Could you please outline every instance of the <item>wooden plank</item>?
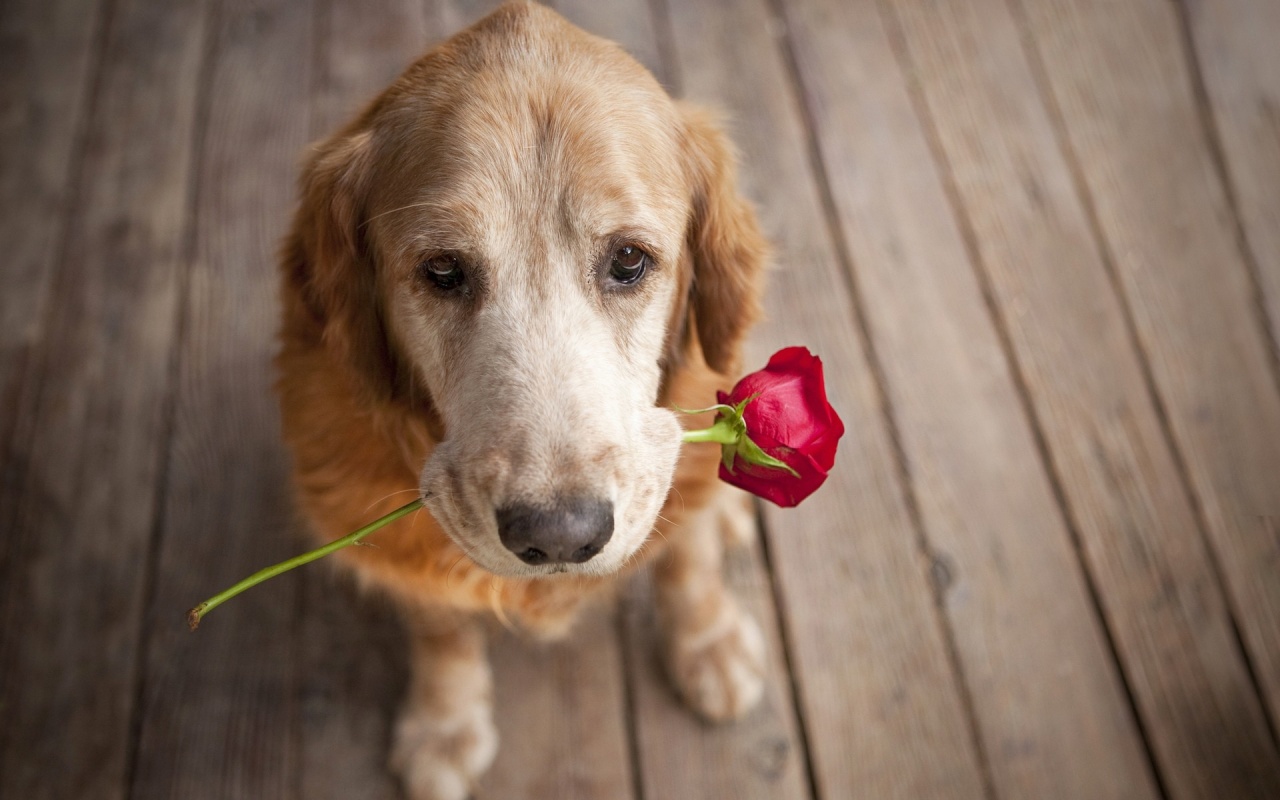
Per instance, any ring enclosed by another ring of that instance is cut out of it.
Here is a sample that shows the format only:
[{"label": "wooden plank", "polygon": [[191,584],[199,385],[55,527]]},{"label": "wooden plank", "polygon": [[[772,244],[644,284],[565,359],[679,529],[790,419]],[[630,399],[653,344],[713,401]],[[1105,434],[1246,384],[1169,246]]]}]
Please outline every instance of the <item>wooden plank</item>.
[{"label": "wooden plank", "polygon": [[[186,236],[192,138],[202,37],[202,6],[141,1],[120,3],[106,32],[96,111],[88,122],[84,160],[57,279],[49,281],[47,327],[32,356],[32,373],[42,377],[19,410],[18,436],[0,493],[4,535],[0,563],[0,686],[0,795],[7,797],[122,797],[128,767],[139,641],[160,467],[166,436],[165,414]],[[24,263],[4,277],[17,280],[15,302],[44,303],[33,282],[41,280],[38,253],[57,230],[15,208],[12,223],[32,222],[32,231],[16,236]],[[34,180],[31,211],[39,216],[56,200],[57,152],[34,152],[16,175]],[[53,99],[74,87],[53,88],[47,81],[76,80],[74,70],[61,78],[36,72],[34,89],[49,88]],[[62,101],[33,104],[31,113],[53,112]],[[62,6],[55,23],[76,29]],[[49,144],[57,150],[60,133],[49,131]]]},{"label": "wooden plank", "polygon": [[780,30],[761,2],[670,4],[672,43],[686,92],[695,100],[714,102],[730,110],[734,138],[743,149],[745,189],[758,200],[763,222],[777,246],[780,268],[772,274],[766,301],[768,320],[753,339],[748,363],[763,363],[767,353],[784,344],[805,343],[825,359],[828,391],[849,429],[829,482],[820,493],[795,510],[766,509],[765,520],[813,770],[815,789],[821,797],[956,798],[984,796],[980,761],[964,709],[963,692],[948,655],[948,647],[906,503],[876,381],[864,355],[856,312],[824,219],[823,206],[806,157],[807,138],[774,36]]},{"label": "wooden plank", "polygon": [[444,31],[429,25],[428,10],[423,0],[328,0],[317,8],[319,38],[312,93],[311,136],[317,140],[327,136],[357,114],[363,106],[391,83],[412,63],[445,35]]},{"label": "wooden plank", "polygon": [[560,798],[578,800],[633,797],[634,784],[626,724],[626,702],[622,680],[624,671],[614,615],[599,608],[588,611],[565,642],[536,643],[514,632],[491,637],[491,656],[494,669],[496,721],[501,745],[493,767],[481,782],[481,796],[497,798]]},{"label": "wooden plank", "polygon": [[716,797],[776,799],[809,797],[805,772],[805,750],[798,732],[794,706],[786,686],[787,670],[766,575],[758,552],[735,549],[726,554],[726,583],[748,612],[761,622],[768,648],[768,682],[761,706],[736,723],[713,726],[702,723],[675,693],[660,657],[660,638],[655,617],[653,591],[648,571],[637,577],[628,589],[625,607],[627,658],[631,673],[635,731],[641,782],[646,797]]},{"label": "wooden plank", "polygon": [[[1216,0],[1210,3],[1184,0],[1185,16],[1216,133],[1220,139],[1231,190],[1257,274],[1269,320],[1273,348],[1280,349],[1280,224],[1280,90],[1280,6],[1272,0]],[[1270,697],[1273,715],[1280,706],[1280,698]]]},{"label": "wooden plank", "polygon": [[8,448],[15,429],[21,391],[34,389],[34,381],[28,378],[31,352],[41,339],[52,280],[69,218],[77,138],[86,117],[97,52],[97,33],[104,25],[98,2],[29,0],[7,3],[0,17],[0,137],[0,240],[6,243],[6,255],[0,265],[0,375],[0,448]]},{"label": "wooden plank", "polygon": [[[379,597],[359,594],[334,568],[320,568],[302,575],[306,596],[300,657],[301,726],[300,731],[301,797],[317,800],[359,797],[373,800],[399,798],[398,781],[387,766],[391,730],[408,677],[408,643],[394,608]],[[333,132],[432,44],[422,0],[334,0],[317,5],[317,44],[311,91],[310,137],[315,141]]]},{"label": "wooden plank", "polygon": [[[305,597],[299,658],[299,727],[300,797],[309,800],[400,800],[399,782],[387,766],[392,726],[409,677],[409,644],[395,609],[382,597],[358,590],[347,577],[326,566],[318,565],[299,574]],[[304,541],[300,530],[296,542]]]},{"label": "wooden plank", "polygon": [[148,622],[152,627],[137,766],[131,793],[136,797],[293,797],[299,789],[299,734],[300,587],[297,575],[280,577],[222,607],[193,635],[183,625],[183,609],[254,570],[298,551],[300,543],[286,536],[292,517],[289,484],[271,385],[277,321],[274,256],[293,201],[297,159],[306,139],[312,7],[296,0],[235,0],[223,3],[217,18],[209,84],[209,111],[200,162],[196,241],[178,368],[175,416],[165,497],[159,575]]},{"label": "wooden plank", "polygon": [[[1195,103],[1175,8],[1158,0],[1124,3],[1044,1],[1023,7],[1027,37],[1042,65],[1047,88],[1062,119],[1066,137],[1150,366],[1150,371],[1201,510],[1246,648],[1274,718],[1280,707],[1280,549],[1259,518],[1275,513],[1280,475],[1280,396],[1235,227]],[[1226,710],[1243,732],[1239,746],[1266,741],[1261,713],[1248,706]],[[1275,747],[1241,756],[1261,776],[1274,774]]]},{"label": "wooden plank", "polygon": [[1169,792],[1180,797],[1251,796],[1242,774],[1268,770],[1258,754],[1267,752],[1264,728],[1240,724],[1238,709],[1255,703],[1254,690],[1233,633],[1228,609],[1172,450],[1143,376],[1143,365],[1027,59],[1015,24],[1002,2],[972,2],[924,11],[917,6],[898,6],[910,58],[986,274],[1043,431],[1140,714]]},{"label": "wooden plank", "polygon": [[[1280,4],[1263,0],[1221,0],[1210,4],[1185,2],[1185,20],[1189,28],[1230,183],[1249,254],[1252,258],[1270,328],[1273,366],[1280,346],[1280,212],[1280,49],[1274,45],[1280,36]],[[1280,650],[1274,637],[1268,638],[1262,626],[1275,620],[1275,610],[1263,615],[1250,638],[1253,656],[1258,662],[1274,730],[1280,711]],[[1263,558],[1273,577],[1280,571],[1280,549],[1273,529],[1267,533],[1267,515],[1275,515],[1275,504],[1254,527],[1264,547],[1271,540],[1270,555]],[[1251,603],[1259,598],[1242,591],[1240,603]]]},{"label": "wooden plank", "polygon": [[613,2],[594,2],[590,0],[554,0],[550,5],[576,25],[594,34],[617,42],[642,64],[670,91],[676,86],[670,74],[671,66],[663,56],[656,24],[658,20],[650,3],[639,0],[617,0]]},{"label": "wooden plank", "polygon": [[501,5],[504,0],[427,0],[431,13],[432,29],[442,34],[441,38],[452,34],[472,24]]},{"label": "wooden plank", "polygon": [[946,593],[946,605],[984,739],[996,794],[1043,797],[1155,797],[1156,791],[1139,736],[1035,440],[956,222],[875,4],[811,3],[789,5],[798,68],[809,93],[818,143],[881,361],[928,539],[945,557],[952,584]]}]

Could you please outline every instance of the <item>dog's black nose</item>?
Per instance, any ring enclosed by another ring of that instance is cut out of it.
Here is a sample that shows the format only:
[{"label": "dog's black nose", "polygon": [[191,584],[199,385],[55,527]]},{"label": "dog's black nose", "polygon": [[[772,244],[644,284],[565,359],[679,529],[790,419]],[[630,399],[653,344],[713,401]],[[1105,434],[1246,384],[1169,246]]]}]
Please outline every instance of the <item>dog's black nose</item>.
[{"label": "dog's black nose", "polygon": [[496,513],[499,534],[503,545],[527,564],[583,563],[597,555],[609,540],[613,531],[613,510],[611,502],[579,497],[568,497],[547,506],[512,504],[499,508]]}]

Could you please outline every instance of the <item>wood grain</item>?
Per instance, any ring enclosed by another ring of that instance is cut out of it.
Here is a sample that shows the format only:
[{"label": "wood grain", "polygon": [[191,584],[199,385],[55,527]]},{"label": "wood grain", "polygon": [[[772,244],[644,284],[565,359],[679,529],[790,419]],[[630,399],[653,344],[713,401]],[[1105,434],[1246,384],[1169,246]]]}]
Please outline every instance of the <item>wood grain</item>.
[{"label": "wood grain", "polygon": [[[1021,5],[1031,51],[1041,60],[1048,91],[1063,122],[1065,138],[1094,213],[1194,492],[1246,647],[1266,698],[1280,694],[1280,549],[1259,518],[1275,513],[1280,475],[1280,396],[1235,226],[1196,104],[1176,9],[1164,2],[1040,2]],[[1265,718],[1255,703],[1224,709],[1239,733],[1225,749],[1234,755],[1243,777],[1264,794],[1278,784],[1275,739],[1265,731]],[[1207,781],[1199,790],[1211,794],[1218,789]]]},{"label": "wood grain", "polygon": [[[6,332],[32,348],[27,390],[0,494],[3,523],[0,570],[0,795],[7,797],[122,797],[128,768],[143,605],[149,578],[149,551],[166,429],[165,414],[184,253],[197,78],[202,42],[202,6],[141,1],[120,3],[105,34],[103,67],[96,85],[96,112],[88,120],[74,214],[60,230],[56,211],[69,143],[58,129],[82,90],[74,84],[53,88],[41,58],[28,59],[33,92],[51,88],[49,96],[11,107],[32,115],[33,129],[13,131],[28,161],[5,178],[5,235],[13,233],[18,259],[4,267]],[[47,9],[67,30],[49,39],[73,82],[85,58],[74,51],[80,35],[62,4]],[[12,196],[13,180],[31,180],[30,204]],[[59,265],[47,259],[55,234],[65,236]],[[47,328],[36,337],[33,320],[47,303]],[[20,138],[38,135],[46,125],[48,151]],[[17,41],[12,55],[43,45],[44,41]],[[12,21],[24,25],[20,8]]]},{"label": "wood grain", "polygon": [[768,646],[768,684],[761,705],[739,721],[725,725],[709,725],[699,720],[675,693],[660,657],[660,640],[654,609],[653,590],[648,572],[637,577],[628,588],[625,606],[626,654],[631,681],[635,732],[641,780],[645,797],[730,797],[744,800],[808,798],[804,745],[800,738],[791,696],[787,689],[786,663],[759,550],[735,548],[725,555],[727,586],[761,625]]},{"label": "wood grain", "polygon": [[[553,0],[573,20],[628,47],[668,85],[729,109],[747,186],[779,248],[766,321],[749,347],[754,363],[782,344],[805,343],[825,358],[829,389],[849,428],[826,488],[797,510],[763,509],[773,586],[758,553],[734,557],[730,576],[772,636],[774,671],[765,708],[736,727],[703,727],[674,696],[657,658],[646,582],[561,645],[526,644],[496,630],[493,647],[503,748],[480,796],[950,798],[1045,796],[1273,797],[1279,784],[1275,735],[1280,708],[1280,398],[1274,361],[1280,308],[1280,49],[1280,7],[1268,0],[856,0],[721,0],[707,3]],[[409,665],[394,611],[321,564],[238,597],[191,635],[180,624],[186,606],[255,568],[300,550],[269,384],[276,323],[274,259],[306,141],[332,130],[429,44],[495,7],[497,0],[46,0],[6,0],[0,14],[0,569],[0,797],[400,798],[384,759]],[[1115,651],[1108,654],[1080,591],[1086,577]],[[1052,659],[1092,627],[1083,652]],[[1062,610],[1036,605],[1066,585]],[[1132,708],[1150,749],[1137,750]]]},{"label": "wood grain", "polygon": [[277,325],[274,255],[292,203],[298,155],[306,141],[312,14],[310,3],[287,0],[237,0],[221,4],[214,32],[207,124],[200,159],[195,253],[178,362],[175,417],[164,506],[159,578],[148,618],[152,633],[146,657],[146,684],[133,796],[146,798],[293,797],[299,787],[300,584],[297,575],[281,576],[217,609],[194,634],[183,626],[183,609],[254,570],[297,552],[302,543],[287,536],[292,520],[289,486],[271,383],[270,363]]},{"label": "wood grain", "polygon": [[[1202,83],[1206,91],[1213,131],[1219,138],[1239,219],[1260,284],[1274,348],[1280,349],[1280,147],[1280,49],[1275,46],[1280,33],[1280,4],[1269,0],[1182,0]],[[1269,699],[1273,715],[1280,713],[1280,698],[1273,693]]]},{"label": "wood grain", "polygon": [[502,5],[503,0],[427,0],[433,31],[438,31],[444,38],[476,22]]},{"label": "wood grain", "polygon": [[481,780],[481,796],[496,798],[563,798],[567,800],[593,800],[597,798],[632,798],[634,783],[628,741],[624,671],[614,616],[608,608],[590,609],[564,642],[536,643],[518,634],[496,631],[491,639],[491,658],[494,669],[496,719],[501,745],[492,770]]},{"label": "wood grain", "polygon": [[675,83],[670,73],[672,68],[663,54],[654,9],[650,3],[642,0],[625,0],[608,4],[590,0],[554,0],[550,5],[576,25],[594,34],[617,42],[642,64],[670,91],[674,89]]},{"label": "wood grain", "polygon": [[445,36],[447,32],[433,25],[424,0],[325,0],[316,6],[318,39],[311,94],[311,138],[318,140],[336,131],[393,81],[411,64]]},{"label": "wood grain", "polygon": [[[6,245],[6,255],[0,265],[0,377],[0,453],[9,447],[14,434],[21,391],[32,392],[37,380],[29,372],[31,351],[42,339],[52,281],[71,214],[73,172],[78,161],[78,136],[87,115],[100,31],[104,25],[99,3],[81,0],[9,2],[0,15],[0,176],[0,238]],[[6,481],[13,477],[7,468],[1,475]]]},{"label": "wood grain", "polygon": [[1156,406],[1143,379],[1143,364],[1083,207],[1012,18],[1002,2],[954,3],[925,14],[916,7],[899,9],[910,60],[996,304],[1023,375],[1072,515],[1125,671],[1168,789],[1177,796],[1250,796],[1247,781],[1240,783],[1242,754],[1258,752],[1259,744],[1238,741],[1261,730],[1239,729],[1236,709],[1257,703],[1247,669],[1234,637],[1227,605]]},{"label": "wood grain", "polygon": [[[1138,733],[1092,603],[998,334],[989,317],[979,283],[879,14],[890,5],[815,2],[788,5],[799,71],[808,90],[819,145],[901,434],[928,540],[941,553],[952,583],[945,598],[964,672],[968,676],[996,792],[1005,796],[1149,798],[1156,794]],[[945,27],[941,6],[910,8]]]},{"label": "wood grain", "polygon": [[864,354],[856,312],[824,219],[823,205],[806,157],[807,141],[800,110],[777,46],[781,27],[761,2],[670,4],[673,47],[687,94],[694,100],[714,102],[730,111],[732,134],[743,151],[746,191],[759,202],[763,222],[778,248],[779,267],[770,277],[766,322],[753,338],[748,363],[763,363],[768,353],[785,344],[805,344],[820,355],[826,364],[827,390],[849,429],[830,479],[822,491],[795,510],[766,509],[765,521],[807,737],[817,793],[822,797],[980,798],[984,793],[980,764],[927,575],[930,568],[918,549],[877,385]]},{"label": "wood grain", "polygon": [[[401,796],[398,781],[387,765],[392,729],[409,676],[409,643],[395,609],[383,597],[358,591],[347,575],[337,574],[332,565],[317,565],[297,575],[304,585],[298,687],[300,797],[309,800],[398,800]],[[210,625],[222,622],[210,617]]]}]

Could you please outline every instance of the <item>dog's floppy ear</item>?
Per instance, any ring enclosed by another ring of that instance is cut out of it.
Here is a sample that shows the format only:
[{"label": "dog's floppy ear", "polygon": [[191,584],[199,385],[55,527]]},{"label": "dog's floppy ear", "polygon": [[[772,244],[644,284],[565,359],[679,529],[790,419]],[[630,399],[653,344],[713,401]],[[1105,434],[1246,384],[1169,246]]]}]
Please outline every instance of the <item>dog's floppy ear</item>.
[{"label": "dog's floppy ear", "polygon": [[364,210],[371,158],[372,134],[366,130],[341,133],[322,144],[305,165],[300,183],[301,198],[285,253],[286,278],[319,328],[323,344],[349,373],[364,400],[379,401],[393,399],[406,379],[388,340],[379,303],[376,268],[365,237]]},{"label": "dog's floppy ear", "polygon": [[737,159],[734,149],[710,112],[683,104],[685,164],[693,187],[693,210],[688,232],[688,246],[692,262],[689,311],[707,365],[726,376],[737,372],[742,338],[760,314],[760,290],[769,249],[751,205],[739,194],[736,182]]}]

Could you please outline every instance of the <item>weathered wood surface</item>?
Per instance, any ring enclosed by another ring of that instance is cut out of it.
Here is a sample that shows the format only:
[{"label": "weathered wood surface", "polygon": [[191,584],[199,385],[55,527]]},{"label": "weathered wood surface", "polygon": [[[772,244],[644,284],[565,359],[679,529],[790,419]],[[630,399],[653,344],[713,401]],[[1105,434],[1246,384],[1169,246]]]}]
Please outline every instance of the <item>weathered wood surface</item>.
[{"label": "weathered wood surface", "polygon": [[585,30],[618,43],[650,71],[668,91],[674,92],[677,87],[673,77],[675,68],[661,22],[665,21],[665,15],[660,15],[653,4],[644,0],[622,0],[610,3],[593,2],[593,0],[554,0],[550,5],[572,22]]},{"label": "weathered wood surface", "polygon": [[718,104],[729,112],[733,136],[743,152],[743,178],[779,251],[767,301],[768,320],[753,339],[750,361],[761,364],[776,347],[802,341],[824,357],[830,394],[849,428],[828,488],[795,511],[766,510],[765,521],[788,629],[818,794],[827,797],[981,797],[982,777],[956,675],[949,660],[928,578],[929,568],[918,549],[873,373],[865,358],[855,310],[825,218],[822,201],[808,161],[802,111],[787,77],[777,38],[782,30],[763,2],[671,4],[671,22],[682,90],[690,99]]},{"label": "weathered wood surface", "polygon": [[609,608],[591,610],[565,642],[537,643],[499,629],[492,638],[491,651],[495,684],[495,715],[502,747],[492,770],[481,781],[481,792],[486,798],[547,797],[586,800],[593,798],[632,798],[635,782],[628,738],[625,675],[616,619]]},{"label": "weathered wood surface", "polygon": [[[1154,788],[1122,687],[1023,405],[929,147],[913,109],[876,3],[793,3],[795,52],[815,113],[815,133],[885,379],[890,406],[898,425],[926,536],[950,577],[943,595],[963,674],[967,677],[996,794],[1035,797],[1155,797]],[[921,16],[944,27],[940,6],[920,10]],[[858,44],[843,59],[833,60],[850,37]]]},{"label": "weathered wood surface", "polygon": [[[1209,135],[1225,163],[1228,185],[1244,238],[1247,255],[1257,273],[1274,348],[1280,348],[1280,147],[1280,49],[1276,45],[1276,31],[1280,30],[1280,4],[1269,0],[1182,0],[1183,13],[1200,74],[1191,77],[1204,94],[1210,114]],[[1273,684],[1269,687],[1272,714],[1280,713],[1280,699]],[[1267,668],[1275,675],[1277,667]]]},{"label": "weathered wood surface", "polygon": [[158,576],[147,618],[150,639],[146,654],[137,765],[130,791],[133,797],[283,797],[296,795],[299,778],[301,576],[281,576],[218,610],[194,636],[186,628],[182,610],[252,571],[297,552],[300,540],[291,534],[291,498],[271,382],[270,362],[277,326],[274,255],[293,200],[298,155],[306,142],[312,23],[311,3],[292,0],[234,0],[220,3],[212,19],[207,114],[200,151],[195,204],[195,241],[177,369],[174,418],[163,512]]},{"label": "weathered wood surface", "polygon": [[631,584],[625,607],[626,655],[631,678],[638,770],[644,797],[716,797],[789,800],[810,797],[806,775],[806,754],[798,733],[774,607],[757,548],[731,548],[726,555],[728,584],[742,606],[759,621],[767,639],[769,676],[762,705],[733,725],[709,725],[696,718],[676,695],[668,680],[660,657],[659,636],[652,598],[652,588],[645,576]]},{"label": "weathered wood surface", "polygon": [[[632,50],[673,91],[725,108],[744,156],[743,179],[779,249],[766,321],[751,342],[753,362],[794,341],[819,351],[849,430],[829,486],[796,511],[763,510],[765,550],[734,555],[729,579],[771,638],[773,671],[764,707],[736,727],[706,727],[683,709],[661,670],[645,578],[564,643],[531,645],[495,627],[492,645],[502,749],[480,797],[1276,797],[1280,790],[1275,734],[1280,678],[1280,396],[1274,349],[1280,287],[1277,6],[1267,0],[1047,0],[666,2],[555,0],[568,17]],[[400,797],[384,760],[407,669],[404,636],[391,608],[321,565],[254,590],[188,635],[180,612],[209,591],[300,548],[269,385],[276,319],[274,261],[306,143],[333,130],[426,47],[492,9],[495,0],[224,0],[171,4],[134,0],[12,0],[0,9],[0,231],[8,249],[0,271],[0,797]]]},{"label": "weathered wood surface", "polygon": [[[203,37],[203,6],[138,0],[119,3],[107,22],[101,71],[94,78],[93,112],[86,120],[72,214],[59,216],[57,182],[66,143],[62,125],[78,126],[63,105],[81,93],[74,85],[62,86],[27,106],[14,102],[17,113],[52,114],[42,135],[5,156],[18,178],[32,180],[30,202],[6,194],[5,233],[13,232],[19,263],[5,266],[6,298],[6,343],[29,333],[29,313],[49,312],[41,336],[33,341],[14,433],[0,489],[0,737],[0,797],[122,797],[130,766],[144,609],[172,383],[170,373],[187,239],[188,195]],[[82,62],[73,43],[51,35],[56,57]],[[27,63],[39,91],[50,76],[38,60]],[[54,10],[68,27],[78,25],[70,8],[61,5]],[[42,265],[30,261],[51,248],[61,256]],[[18,52],[43,46],[36,40],[21,43]],[[74,66],[65,80],[77,82]],[[80,11],[96,17],[91,4]]]},{"label": "weathered wood surface", "polygon": [[1192,787],[1199,785],[1211,795],[1249,795],[1237,772],[1238,757],[1222,744],[1235,738],[1233,706],[1255,702],[1247,668],[1235,642],[1228,610],[1167,436],[1143,378],[1141,360],[1060,146],[1053,122],[1041,99],[1015,23],[1001,3],[973,2],[926,14],[905,8],[900,15],[910,69],[917,76],[930,125],[953,180],[977,260],[986,276],[995,310],[1012,347],[1113,638],[1153,747],[1163,758],[1166,785],[1178,796],[1197,796]]},{"label": "weathered wood surface", "polygon": [[[1239,218],[1227,222],[1241,226],[1244,259],[1254,270],[1261,294],[1265,324],[1270,328],[1272,370],[1280,370],[1276,356],[1280,346],[1280,52],[1275,33],[1280,30],[1280,3],[1263,0],[1218,0],[1214,3],[1185,1],[1185,18],[1198,60],[1200,78],[1212,116],[1207,123],[1211,143],[1220,147],[1228,179],[1227,190]],[[1280,716],[1280,621],[1272,607],[1247,627],[1251,650],[1268,701],[1273,727]],[[1270,588],[1274,592],[1280,570],[1280,547],[1273,527],[1268,531],[1266,519],[1252,520],[1242,514],[1241,525],[1251,525],[1263,581],[1270,575]],[[1237,600],[1243,612],[1252,603],[1268,604],[1276,598],[1242,586]],[[1272,483],[1271,504],[1257,514],[1275,519],[1280,505]],[[1234,564],[1251,558],[1224,554],[1221,558]],[[1249,583],[1237,575],[1232,580]]]},{"label": "weathered wood surface", "polygon": [[[1105,251],[1115,272],[1186,471],[1249,656],[1264,687],[1275,687],[1280,678],[1274,671],[1280,646],[1280,582],[1277,578],[1278,544],[1259,520],[1275,511],[1280,483],[1280,395],[1245,258],[1192,87],[1193,81],[1175,6],[1155,0],[1121,4],[1073,2],[1025,2],[1021,7],[1028,47],[1041,64],[1047,97],[1061,116],[1065,142],[1094,211]],[[1217,739],[1219,771],[1186,775],[1188,795],[1218,796],[1223,778],[1234,773],[1241,797],[1272,795],[1280,781],[1280,757],[1256,695],[1218,686],[1214,696],[1200,698],[1205,710],[1215,709],[1219,727],[1204,732],[1205,744]],[[1214,612],[1212,600],[1192,603],[1189,614],[1211,616]],[[1167,752],[1164,767],[1173,770],[1187,753]],[[1184,724],[1213,725],[1191,709]]]},{"label": "weathered wood surface", "polygon": [[33,393],[37,379],[31,357],[43,337],[52,282],[59,266],[76,196],[75,176],[83,152],[82,137],[98,66],[104,21],[101,4],[80,0],[8,2],[0,16],[0,149],[0,239],[7,244],[5,256],[0,262],[0,402],[0,452],[9,447],[17,419],[20,392]]}]

